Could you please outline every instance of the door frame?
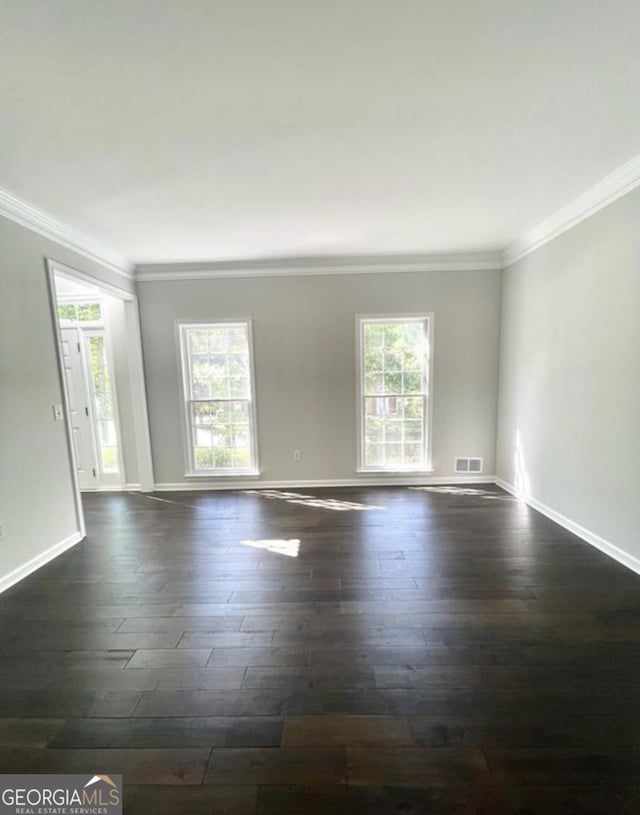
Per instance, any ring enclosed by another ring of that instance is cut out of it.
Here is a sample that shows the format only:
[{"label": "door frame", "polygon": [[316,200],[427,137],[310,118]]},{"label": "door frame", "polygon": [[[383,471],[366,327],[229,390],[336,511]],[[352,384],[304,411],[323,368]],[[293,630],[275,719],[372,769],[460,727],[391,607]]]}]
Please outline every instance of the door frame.
[{"label": "door frame", "polygon": [[[61,335],[66,331],[74,331],[80,354],[80,362],[85,393],[85,397],[90,423],[91,446],[97,482],[95,486],[86,489],[86,491],[123,491],[125,484],[125,476],[122,438],[118,402],[118,392],[115,371],[115,361],[111,339],[111,328],[107,318],[100,323],[90,322],[86,324],[78,323],[66,325],[59,320],[58,324]],[[94,391],[94,385],[88,346],[90,338],[94,336],[103,337],[105,360],[109,376],[118,456],[118,472],[114,474],[104,473],[102,467]],[[76,302],[84,302],[87,298],[74,298]],[[67,303],[75,301],[65,298],[61,302]],[[96,300],[100,298],[100,293],[96,293]]]},{"label": "door frame", "polygon": [[137,294],[108,283],[96,277],[68,266],[51,258],[45,257],[45,268],[49,297],[59,381],[63,400],[67,448],[72,477],[78,528],[83,538],[86,533],[81,493],[76,468],[69,409],[69,401],[64,373],[64,367],[61,338],[57,310],[56,275],[93,286],[123,302],[133,413],[133,420],[136,443],[136,456],[141,492],[152,492],[154,488],[154,479],[142,351],[142,345]]}]

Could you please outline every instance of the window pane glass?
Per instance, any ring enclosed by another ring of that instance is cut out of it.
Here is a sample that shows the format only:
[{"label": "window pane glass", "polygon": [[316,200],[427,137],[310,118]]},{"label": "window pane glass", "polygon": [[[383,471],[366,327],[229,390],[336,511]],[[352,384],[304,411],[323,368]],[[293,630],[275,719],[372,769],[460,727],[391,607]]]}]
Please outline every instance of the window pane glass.
[{"label": "window pane glass", "polygon": [[409,420],[405,420],[404,427],[404,434],[405,441],[421,441],[423,434],[423,424],[421,421]]},{"label": "window pane glass", "polygon": [[100,335],[88,336],[88,346],[93,406],[96,423],[96,432],[99,451],[100,466],[104,474],[119,472],[115,411],[110,377],[106,362],[105,345],[104,336]]},{"label": "window pane glass", "polygon": [[208,332],[205,330],[191,329],[188,334],[189,349],[191,356],[202,353],[208,356]]},{"label": "window pane glass", "polygon": [[384,441],[384,423],[382,419],[372,416],[368,416],[365,425],[365,439],[367,444],[374,443],[380,443]]},{"label": "window pane glass", "polygon": [[233,451],[227,447],[217,447],[214,451],[214,461],[216,469],[229,469],[233,467]]},{"label": "window pane glass", "polygon": [[397,346],[399,342],[401,342],[404,336],[404,324],[397,322],[392,322],[384,324],[384,342],[385,352]]},{"label": "window pane glass", "polygon": [[231,376],[242,376],[249,377],[250,370],[249,369],[249,360],[246,355],[234,353],[229,355],[228,359],[229,361],[229,372]]},{"label": "window pane glass", "polygon": [[383,444],[374,444],[366,443],[366,465],[372,467],[382,467],[384,462],[383,453]]},{"label": "window pane glass", "polygon": [[195,469],[211,469],[213,466],[213,450],[209,448],[203,448],[197,447],[194,449]]},{"label": "window pane glass", "polygon": [[388,394],[402,394],[402,373],[384,373],[384,392]]},{"label": "window pane glass", "polygon": [[381,373],[384,367],[384,355],[381,349],[372,349],[367,347],[365,351],[364,362],[364,369],[365,373]]},{"label": "window pane glass", "polygon": [[113,446],[114,447],[101,447],[101,459],[102,471],[105,473],[118,473],[118,460],[117,447]]},{"label": "window pane glass", "polygon": [[211,429],[207,429],[197,426],[195,428],[195,440],[196,446],[201,447],[213,447],[213,437]]},{"label": "window pane glass", "polygon": [[403,401],[401,398],[393,397],[389,397],[384,400],[384,414],[386,418],[397,418],[402,416],[403,412]]},{"label": "window pane glass", "polygon": [[385,372],[402,372],[403,356],[404,356],[400,345],[397,348],[385,349],[383,361]]},{"label": "window pane glass", "polygon": [[404,466],[417,465],[424,464],[423,448],[422,444],[404,444]]},{"label": "window pane glass", "polygon": [[102,317],[101,304],[98,302],[91,302],[79,303],[60,303],[57,308],[58,317],[63,320],[76,322],[80,321],[85,322],[102,322]]},{"label": "window pane glass", "polygon": [[59,319],[71,321],[75,321],[77,319],[76,312],[76,306],[72,304],[59,304],[57,310]]},{"label": "window pane glass", "polygon": [[404,372],[414,372],[423,375],[425,366],[424,354],[421,352],[414,351],[410,348],[404,353]]},{"label": "window pane glass", "polygon": [[[249,402],[210,402],[191,403],[191,416],[194,433],[195,451],[194,460],[196,469],[242,469],[251,466],[251,435],[249,421]],[[210,454],[205,455],[204,449],[209,449]]]},{"label": "window pane glass", "polygon": [[250,416],[249,406],[248,402],[237,401],[229,403],[228,409],[229,407],[231,421],[236,422],[249,422]]},{"label": "window pane glass", "polygon": [[251,462],[250,457],[250,453],[248,449],[240,449],[236,448],[233,453],[233,468],[240,469],[249,467]]},{"label": "window pane glass", "polygon": [[381,373],[367,373],[365,376],[365,394],[367,395],[380,393],[384,393],[384,375]]},{"label": "window pane glass", "polygon": [[384,424],[385,437],[385,441],[394,442],[402,441],[403,437],[403,421],[389,420]]},{"label": "window pane glass", "polygon": [[99,303],[96,302],[92,303],[83,303],[77,305],[77,319],[80,321],[100,321],[102,318],[101,311],[101,307]]},{"label": "window pane glass", "polygon": [[212,378],[209,380],[211,397],[215,399],[226,399],[230,397],[229,381],[229,377],[221,377],[219,378]]},{"label": "window pane glass", "polygon": [[420,373],[405,373],[403,377],[403,385],[402,387],[403,393],[414,393],[418,394],[422,393],[422,377]]},{"label": "window pane glass", "polygon": [[386,443],[384,446],[385,462],[385,466],[390,468],[395,467],[401,468],[403,465],[403,458],[402,454],[403,450],[403,445],[399,443]]},{"label": "window pane glass", "polygon": [[365,349],[373,351],[382,349],[384,345],[384,332],[385,334],[384,324],[375,322],[365,322],[363,328],[363,333]]},{"label": "window pane glass", "polygon": [[201,379],[193,381],[192,386],[192,399],[208,399],[212,396],[210,386],[209,380],[199,380]]},{"label": "window pane glass", "polygon": [[208,354],[195,353],[191,355],[191,366],[192,376],[194,380],[206,380],[211,376],[211,371]]},{"label": "window pane glass", "polygon": [[424,397],[407,397],[403,400],[404,406],[404,413],[405,419],[417,419],[424,420]]},{"label": "window pane glass", "polygon": [[249,381],[249,377],[231,377],[229,381],[229,396],[232,398],[241,398],[248,399],[250,390]]}]

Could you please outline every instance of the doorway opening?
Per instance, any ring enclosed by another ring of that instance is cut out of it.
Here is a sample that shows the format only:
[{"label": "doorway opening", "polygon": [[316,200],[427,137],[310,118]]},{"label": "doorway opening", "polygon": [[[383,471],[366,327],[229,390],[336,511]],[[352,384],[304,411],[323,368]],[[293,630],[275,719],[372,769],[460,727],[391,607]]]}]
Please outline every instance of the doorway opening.
[{"label": "doorway opening", "polygon": [[76,468],[80,490],[123,489],[122,448],[111,335],[109,297],[92,286],[55,274],[58,325],[60,334]]},{"label": "doorway opening", "polygon": [[74,482],[79,530],[84,534],[84,514],[82,506],[82,493],[109,490],[152,491],[154,486],[143,367],[137,298],[133,292],[109,284],[54,261],[46,260],[58,356],[58,364],[64,400],[64,411],[70,460]]}]

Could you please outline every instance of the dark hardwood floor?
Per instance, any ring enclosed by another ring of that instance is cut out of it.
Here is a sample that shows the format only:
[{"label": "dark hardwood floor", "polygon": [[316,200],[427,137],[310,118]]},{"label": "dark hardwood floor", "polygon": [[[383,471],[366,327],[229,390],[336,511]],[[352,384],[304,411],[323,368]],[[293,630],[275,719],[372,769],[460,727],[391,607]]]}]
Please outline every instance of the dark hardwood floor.
[{"label": "dark hardwood floor", "polygon": [[86,495],[88,538],[0,597],[0,772],[60,772],[123,773],[126,813],[246,815],[434,813],[452,815],[624,815],[640,811],[640,578],[496,488],[369,488],[291,492]]}]

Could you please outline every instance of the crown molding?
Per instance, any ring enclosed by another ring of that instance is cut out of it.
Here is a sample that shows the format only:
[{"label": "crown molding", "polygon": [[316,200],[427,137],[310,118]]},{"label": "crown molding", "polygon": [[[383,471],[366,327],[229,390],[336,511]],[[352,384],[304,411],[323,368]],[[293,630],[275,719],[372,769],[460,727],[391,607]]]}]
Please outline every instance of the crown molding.
[{"label": "crown molding", "polygon": [[523,235],[516,241],[505,249],[502,256],[502,266],[506,267],[544,245],[626,194],[640,185],[640,153],[618,168],[566,205]]},{"label": "crown molding", "polygon": [[500,255],[497,251],[468,254],[383,256],[352,258],[285,258],[268,261],[249,260],[245,261],[136,264],[134,278],[138,282],[226,278],[270,277],[279,276],[307,276],[440,271],[476,271],[499,270],[502,264]]},{"label": "crown molding", "polygon": [[0,187],[0,215],[32,230],[130,280],[140,282],[226,278],[301,276],[418,272],[471,271],[491,271],[505,268],[546,244],[640,185],[640,153],[528,231],[502,251],[415,255],[390,255],[343,257],[296,257],[265,260],[212,261],[152,263],[148,262],[135,264],[79,231],[59,221],[47,213]]},{"label": "crown molding", "polygon": [[133,275],[133,264],[123,257],[75,229],[59,221],[47,213],[0,187],[0,215],[37,233],[107,268],[111,271],[131,281]]}]

